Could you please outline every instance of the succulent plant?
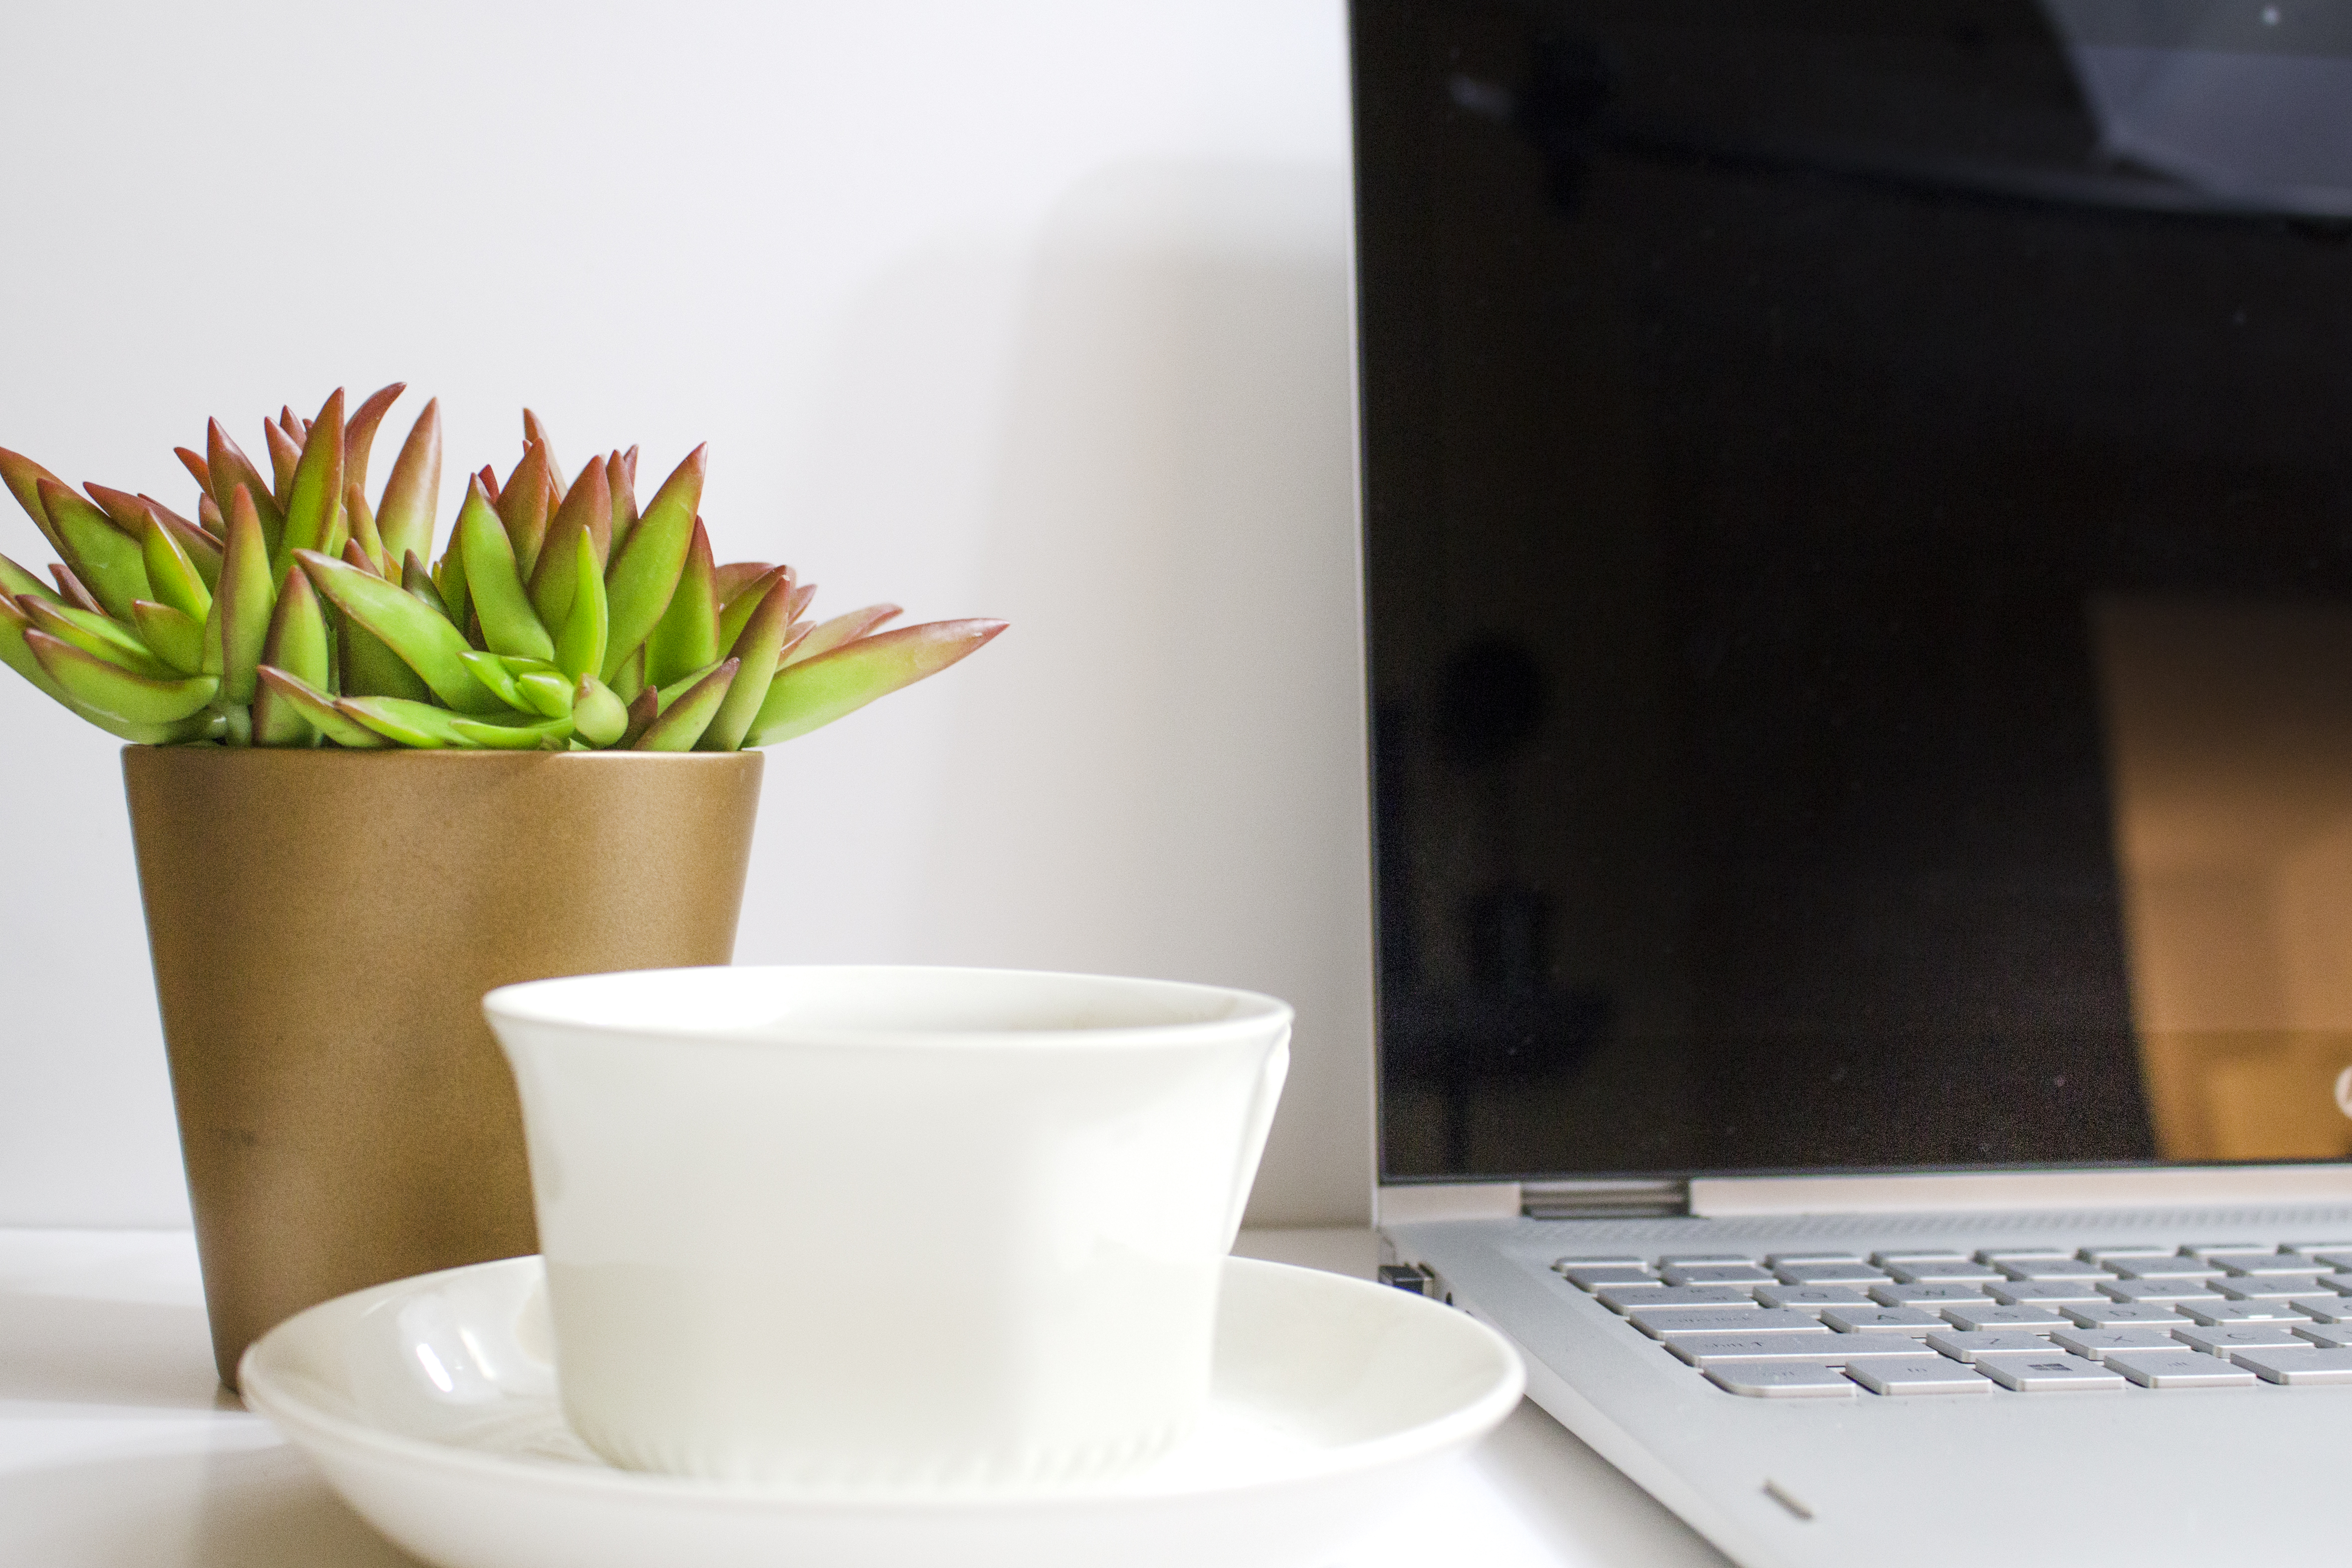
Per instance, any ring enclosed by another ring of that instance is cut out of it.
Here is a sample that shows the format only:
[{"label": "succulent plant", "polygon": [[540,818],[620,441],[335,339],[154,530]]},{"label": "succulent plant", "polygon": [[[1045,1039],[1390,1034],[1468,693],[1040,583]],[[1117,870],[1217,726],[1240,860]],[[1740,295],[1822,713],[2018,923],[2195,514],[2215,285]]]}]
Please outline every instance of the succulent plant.
[{"label": "succulent plant", "polygon": [[593,458],[567,480],[539,418],[525,410],[523,455],[502,482],[489,467],[471,476],[445,550],[432,555],[442,454],[437,401],[425,404],[372,508],[365,485],[374,431],[404,386],[394,384],[347,412],[340,388],[310,422],[286,409],[265,424],[268,479],[214,420],[203,451],[176,449],[201,491],[194,521],[155,500],[92,484],[77,493],[35,462],[0,447],[0,477],[58,554],[52,585],[0,554],[0,658],[67,708],[121,739],[141,743],[354,748],[733,750],[794,738],[956,662],[1003,630],[1004,622],[969,618],[881,630],[900,610],[879,604],[815,623],[804,617],[814,591],[783,564],[716,562],[698,509],[708,447],[692,451],[639,510],[635,448]]}]

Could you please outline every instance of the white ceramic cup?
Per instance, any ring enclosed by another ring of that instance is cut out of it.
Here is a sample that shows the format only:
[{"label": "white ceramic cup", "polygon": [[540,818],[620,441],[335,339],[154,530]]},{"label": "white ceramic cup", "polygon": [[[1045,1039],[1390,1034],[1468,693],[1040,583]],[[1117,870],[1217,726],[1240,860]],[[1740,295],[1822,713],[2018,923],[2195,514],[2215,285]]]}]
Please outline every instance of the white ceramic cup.
[{"label": "white ceramic cup", "polygon": [[1254,994],[1174,983],[985,970],[750,966],[612,973],[505,986],[484,1001],[520,1089],[564,1412],[582,1439],[615,1465],[835,1496],[1027,1491],[1110,1477],[1150,1461],[1187,1434],[1206,1402],[1220,1263],[1233,1243],[1287,1067],[1291,1008]]}]

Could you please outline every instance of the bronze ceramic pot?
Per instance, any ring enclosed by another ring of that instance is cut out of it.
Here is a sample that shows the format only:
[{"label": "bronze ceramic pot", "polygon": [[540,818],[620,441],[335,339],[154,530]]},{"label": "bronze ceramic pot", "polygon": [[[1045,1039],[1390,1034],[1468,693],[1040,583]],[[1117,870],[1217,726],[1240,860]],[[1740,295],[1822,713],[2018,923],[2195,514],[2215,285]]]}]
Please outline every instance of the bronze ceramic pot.
[{"label": "bronze ceramic pot", "polygon": [[123,752],[127,793],[216,1362],[228,1386],[249,1342],[293,1311],[360,1288],[434,1269],[536,1251],[530,1188],[515,1085],[478,1007],[488,989],[524,979],[730,962],[761,775],[762,754],[131,748]]}]

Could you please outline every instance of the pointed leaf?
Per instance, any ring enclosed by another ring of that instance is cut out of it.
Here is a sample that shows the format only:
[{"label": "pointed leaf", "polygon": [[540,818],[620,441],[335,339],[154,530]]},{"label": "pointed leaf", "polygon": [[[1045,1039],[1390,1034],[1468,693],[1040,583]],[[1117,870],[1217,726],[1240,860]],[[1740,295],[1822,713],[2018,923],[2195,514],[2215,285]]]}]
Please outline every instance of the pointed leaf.
[{"label": "pointed leaf", "polygon": [[318,552],[303,551],[294,556],[327,601],[384,644],[425,683],[436,699],[459,712],[496,712],[502,704],[465,665],[461,655],[470,650],[462,635],[440,616],[403,589]]},{"label": "pointed leaf", "polygon": [[340,680],[336,683],[344,696],[383,696],[422,702],[431,700],[434,692],[394,650],[353,619],[346,616],[340,620],[338,632]]},{"label": "pointed leaf", "polygon": [[809,660],[864,636],[900,614],[899,606],[886,604],[867,606],[819,624],[808,631],[780,661],[786,668]]},{"label": "pointed leaf", "polygon": [[26,596],[17,600],[17,605],[37,629],[131,672],[161,679],[180,674],[155,655],[132,627],[81,607]]},{"label": "pointed leaf", "polygon": [[12,598],[19,595],[29,595],[37,598],[54,603],[59,602],[58,595],[32,574],[5,555],[0,555],[0,596]]},{"label": "pointed leaf", "polygon": [[546,489],[546,459],[543,448],[532,443],[498,493],[496,505],[513,548],[520,577],[528,582],[534,572],[549,521]]},{"label": "pointed leaf", "polygon": [[395,575],[399,558],[387,556],[372,510],[368,505],[361,481],[353,478],[345,486],[343,511],[349,527],[352,542],[358,546],[376,574],[389,578]]},{"label": "pointed leaf", "polygon": [[767,745],[804,734],[958,661],[1003,631],[1007,623],[999,620],[968,619],[921,625],[866,637],[779,671],[744,742],[749,746]]},{"label": "pointed leaf", "polygon": [[634,486],[635,447],[626,460],[616,451],[608,458],[606,470],[610,500],[611,535],[605,552],[607,570],[613,558],[625,545],[638,519]]},{"label": "pointed leaf", "polygon": [[144,526],[144,506],[133,494],[92,482],[84,484],[83,489],[113,524],[127,536],[135,539],[142,538]]},{"label": "pointed leaf", "polygon": [[58,537],[65,561],[110,616],[128,621],[131,603],[139,598],[153,598],[140,542],[118,528],[89,500],[50,479],[37,480],[40,501]]},{"label": "pointed leaf", "polygon": [[791,574],[789,567],[772,567],[759,578],[741,587],[730,597],[723,592],[724,577],[730,568],[720,567],[719,572],[722,587],[718,644],[721,653],[732,654],[745,625],[768,596],[789,584]]},{"label": "pointed leaf", "polygon": [[340,714],[394,743],[416,749],[472,748],[473,744],[451,728],[457,716],[446,710],[425,703],[390,697],[366,696],[341,698],[333,704]]},{"label": "pointed leaf", "polygon": [[533,411],[527,407],[522,412],[525,445],[537,444],[542,451],[547,473],[560,494],[569,488],[554,453],[543,422]]},{"label": "pointed leaf", "polygon": [[50,677],[69,694],[93,709],[135,725],[172,726],[201,714],[218,689],[219,680],[209,676],[160,678],[134,673],[40,629],[26,630],[24,641]]},{"label": "pointed leaf", "polygon": [[572,711],[573,686],[560,672],[534,672],[515,677],[514,684],[517,691],[530,710],[541,716],[550,718],[570,718]]},{"label": "pointed leaf", "polygon": [[761,596],[756,609],[744,626],[730,656],[740,664],[740,670],[711,721],[697,742],[697,750],[728,752],[738,750],[756,717],[777,674],[779,657],[789,629],[787,594],[772,591]]},{"label": "pointed leaf", "polygon": [[634,750],[648,752],[684,752],[692,750],[719,710],[739,668],[736,660],[727,660],[664,708],[660,715],[636,742]]},{"label": "pointed leaf", "polygon": [[330,681],[329,630],[320,605],[303,573],[289,574],[279,594],[257,677],[257,689],[251,714],[253,745],[279,747],[307,745],[319,731],[301,706],[260,678],[260,668],[271,668],[317,689],[325,687]]},{"label": "pointed leaf", "polygon": [[719,607],[716,588],[716,573],[707,532],[698,518],[693,526],[688,556],[668,609],[647,640],[647,680],[660,687],[718,660],[722,651],[719,637]]},{"label": "pointed leaf", "polygon": [[35,522],[51,546],[60,556],[67,553],[66,546],[48,516],[38,492],[40,484],[45,482],[65,488],[60,480],[42,466],[13,451],[0,447],[0,479]]},{"label": "pointed leaf", "polygon": [[283,536],[272,560],[280,572],[295,552],[304,551],[340,554],[341,541],[334,539],[341,509],[344,401],[342,389],[338,388],[329,398],[309,432],[289,487]]},{"label": "pointed leaf", "polygon": [[[472,607],[463,566],[462,556],[453,538],[451,548],[433,574],[434,586],[438,590],[446,617],[453,626],[467,633],[469,642],[478,641],[479,637],[472,626]],[[420,559],[413,552],[409,559]]]},{"label": "pointed leaf", "polygon": [[260,688],[296,710],[310,726],[334,744],[352,749],[386,749],[394,742],[340,711],[333,698],[319,688],[266,664],[256,671]]},{"label": "pointed leaf", "polygon": [[625,712],[627,723],[623,734],[613,749],[632,750],[659,717],[660,705],[657,689],[645,688],[627,706]]},{"label": "pointed leaf", "polygon": [[173,744],[217,736],[223,722],[218,715],[201,713],[190,719],[167,725],[135,723],[93,707],[71,694],[47,671],[25,639],[39,632],[28,625],[17,605],[0,599],[0,660],[16,669],[32,684],[76,715],[124,741],[139,744]]},{"label": "pointed leaf", "polygon": [[574,733],[574,721],[568,715],[523,723],[460,718],[454,720],[450,727],[461,740],[478,748],[504,750],[559,749]]},{"label": "pointed leaf", "polygon": [[428,402],[415,422],[388,477],[377,510],[376,524],[389,560],[399,561],[411,552],[430,559],[442,463],[441,426],[436,398]]},{"label": "pointed leaf", "polygon": [[212,594],[176,534],[151,512],[143,515],[142,557],[155,601],[169,605],[200,624],[209,612]]},{"label": "pointed leaf", "polygon": [[221,578],[215,589],[215,616],[222,640],[222,696],[230,702],[247,706],[254,699],[257,666],[274,609],[275,594],[257,505],[249,488],[241,483],[232,495],[229,511],[229,532]]},{"label": "pointed leaf", "polygon": [[642,646],[623,661],[620,669],[606,681],[625,704],[634,703],[638,692],[647,689],[644,678],[644,649]]},{"label": "pointed leaf", "polygon": [[530,584],[532,603],[541,623],[551,629],[564,626],[572,608],[580,560],[576,541],[589,535],[593,560],[593,531],[609,531],[609,491],[604,479],[602,457],[593,458],[551,521]]},{"label": "pointed leaf", "polygon": [[520,577],[510,541],[478,481],[470,489],[457,522],[467,588],[474,616],[479,619],[484,642],[490,650],[552,660],[554,642],[532,607]]},{"label": "pointed leaf", "polygon": [[168,668],[180,676],[203,673],[205,623],[172,606],[142,600],[133,604],[134,623],[142,643]]},{"label": "pointed leaf", "polygon": [[301,445],[285,426],[276,422],[265,421],[264,429],[266,445],[272,465],[273,497],[281,510],[286,509],[302,451]]},{"label": "pointed leaf", "polygon": [[50,570],[58,590],[58,601],[104,616],[104,608],[69,567],[61,563],[52,563]]},{"label": "pointed leaf", "polygon": [[398,577],[404,589],[418,598],[456,626],[457,623],[421,559],[412,552],[402,565]]},{"label": "pointed leaf", "polygon": [[[755,586],[766,587],[765,580],[777,569],[773,563],[740,562],[720,564],[716,570],[716,585],[722,608],[731,606],[742,594]],[[784,571],[788,578],[791,570],[787,567]]]},{"label": "pointed leaf", "polygon": [[[555,663],[571,681],[596,674],[603,664],[609,627],[609,611],[603,577],[598,569],[593,535],[583,528],[574,537],[575,563],[572,601],[556,644]],[[602,493],[602,476],[597,474],[598,493]]]},{"label": "pointed leaf", "polygon": [[248,489],[265,542],[274,552],[284,528],[283,514],[276,502],[272,489],[215,418],[208,426],[207,468],[212,480],[211,494],[226,520],[230,510],[232,496],[240,484]]},{"label": "pointed leaf", "polygon": [[174,447],[174,453],[203,491],[208,494],[212,491],[208,467],[203,457],[188,447]]},{"label": "pointed leaf", "polygon": [[364,489],[373,439],[381,421],[404,389],[405,383],[394,383],[377,390],[351,413],[345,424],[341,464],[342,477],[346,489],[355,483]]},{"label": "pointed leaf", "polygon": [[608,570],[609,627],[603,679],[609,682],[665,616],[687,559],[707,467],[708,445],[697,447],[661,487]]}]

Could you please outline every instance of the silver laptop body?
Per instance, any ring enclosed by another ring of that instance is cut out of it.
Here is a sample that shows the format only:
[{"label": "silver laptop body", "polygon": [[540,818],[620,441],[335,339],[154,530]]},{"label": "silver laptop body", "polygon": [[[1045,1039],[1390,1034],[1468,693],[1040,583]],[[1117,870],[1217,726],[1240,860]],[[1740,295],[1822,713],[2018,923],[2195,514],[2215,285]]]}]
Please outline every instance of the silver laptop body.
[{"label": "silver laptop body", "polygon": [[2333,1487],[2352,1448],[2352,16],[2310,7],[2071,0],[1905,0],[1872,6],[1544,0],[1355,0],[1357,265],[1380,986],[1379,1219],[1389,1277],[1482,1317],[1523,1349],[1537,1402],[1741,1564],[2250,1562],[2336,1550]]}]

